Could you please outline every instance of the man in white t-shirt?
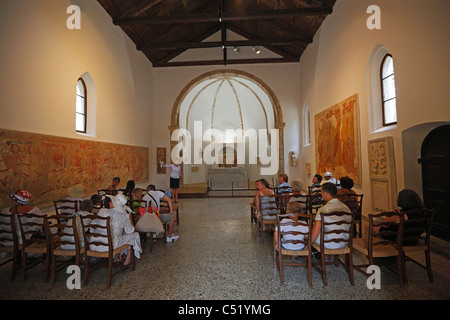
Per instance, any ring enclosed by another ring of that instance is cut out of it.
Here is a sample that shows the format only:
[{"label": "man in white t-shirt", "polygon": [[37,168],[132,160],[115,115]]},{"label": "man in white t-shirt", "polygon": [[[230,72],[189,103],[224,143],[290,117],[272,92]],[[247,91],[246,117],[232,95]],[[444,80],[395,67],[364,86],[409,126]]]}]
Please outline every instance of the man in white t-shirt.
[{"label": "man in white t-shirt", "polygon": [[[179,235],[173,235],[173,227],[175,220],[175,215],[173,209],[172,201],[170,197],[168,197],[165,193],[161,191],[157,191],[155,185],[149,185],[147,188],[147,193],[143,196],[143,200],[147,201],[149,206],[153,207],[157,207],[157,209],[160,214],[161,221],[169,224],[169,228],[167,238],[166,237],[167,242],[174,242],[179,239]],[[168,202],[169,208],[169,213],[161,213],[160,210],[160,200],[163,199]]]},{"label": "man in white t-shirt", "polygon": [[323,183],[327,183],[327,182],[335,184],[339,189],[340,185],[340,181],[334,177],[333,176],[331,172],[326,172],[324,175],[324,179]]}]

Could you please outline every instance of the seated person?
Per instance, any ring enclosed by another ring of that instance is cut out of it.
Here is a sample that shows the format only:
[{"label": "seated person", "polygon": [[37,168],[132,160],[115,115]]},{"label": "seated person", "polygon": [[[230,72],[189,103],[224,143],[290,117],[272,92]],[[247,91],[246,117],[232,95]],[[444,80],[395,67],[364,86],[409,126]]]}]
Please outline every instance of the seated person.
[{"label": "seated person", "polygon": [[[299,218],[299,214],[302,213],[302,208],[300,204],[296,202],[290,202],[287,207],[287,213],[289,213],[291,217],[289,218],[285,218],[279,222],[281,223],[292,222],[298,222]],[[309,231],[307,226],[300,224],[295,225],[289,225],[281,226],[280,229],[281,232],[290,232],[290,231],[306,233]],[[305,247],[303,243],[282,243],[282,248],[289,250],[301,250]],[[304,240],[304,234],[285,234],[282,239],[283,241],[292,240]],[[274,239],[275,247],[278,251],[278,231],[276,227],[274,234]]]},{"label": "seated person", "polygon": [[[320,213],[330,213],[339,211],[343,211],[351,213],[350,209],[337,198],[337,188],[335,184],[331,183],[324,183],[322,186],[322,197],[327,203],[318,209],[313,226],[312,231],[311,237],[311,241],[320,244],[320,240],[321,226],[322,222]],[[345,246],[345,242],[328,242],[325,244],[325,248],[330,249],[336,249],[341,248]],[[349,234],[344,233],[342,234],[336,234],[328,235],[324,240],[339,239],[348,239]],[[327,223],[335,221],[337,217],[340,221],[342,217],[329,216],[325,218]],[[342,230],[344,227],[334,225],[327,228],[326,227],[326,231],[333,231],[329,228],[336,228],[336,230]],[[351,222],[351,216],[347,216],[348,221]],[[349,224],[344,226],[350,228]]]},{"label": "seated person", "polygon": [[321,191],[321,185],[322,177],[320,174],[316,174],[312,179],[312,184],[309,189],[311,194],[320,193]]},{"label": "seated person", "polygon": [[101,195],[97,194],[93,194],[90,199],[92,202],[92,208],[91,212],[95,214],[102,208],[103,204],[103,198]]},{"label": "seated person", "polygon": [[331,172],[326,172],[324,175],[325,180],[324,183],[325,183],[329,182],[334,184],[339,187],[340,185],[340,181],[333,177],[333,176]]},{"label": "seated person", "polygon": [[112,180],[112,184],[109,186],[107,188],[108,191],[106,193],[114,196],[118,194],[117,187],[120,183],[120,178],[118,177],[114,177]]},{"label": "seated person", "polygon": [[150,184],[147,188],[147,193],[143,196],[143,200],[145,200],[149,203],[147,207],[156,207],[158,214],[160,210],[160,200],[162,199],[168,202],[169,208],[169,213],[160,213],[160,218],[162,222],[169,224],[169,228],[168,233],[166,240],[168,242],[174,242],[178,240],[179,236],[173,234],[173,227],[176,217],[173,210],[173,206],[171,198],[167,196],[163,191],[157,191],[155,185]]},{"label": "seated person", "polygon": [[[2,213],[7,215],[16,214],[26,214],[30,213],[38,215],[44,215],[38,207],[34,206],[29,206],[28,203],[31,199],[32,195],[29,191],[19,189],[15,193],[11,193],[9,196],[12,203],[11,207],[7,207],[2,210]],[[15,218],[15,225],[19,244],[22,244],[22,240],[21,231],[19,226],[19,222],[17,216]],[[30,226],[24,225],[24,230],[31,230],[37,228],[37,226]],[[0,228],[8,228],[8,226],[2,225]],[[9,224],[10,220],[6,221],[1,221]],[[13,246],[13,242],[11,241],[10,245]],[[7,242],[4,242],[5,245],[9,245]],[[9,227],[8,231],[12,230]]]},{"label": "seated person", "polygon": [[[127,200],[121,193],[116,196],[106,196],[104,200],[103,207],[98,213],[99,216],[106,217],[111,217],[110,222],[112,235],[113,249],[118,248],[125,244],[133,245],[134,253],[135,257],[139,259],[142,251],[139,233],[135,231],[135,229],[131,222],[126,206]],[[108,247],[100,245],[91,245],[90,250],[102,252],[108,251]],[[133,254],[130,249],[127,249],[124,265],[129,265],[131,262],[131,254]],[[106,234],[106,229],[98,229],[96,233]],[[115,261],[117,262],[121,261],[120,253],[115,257]],[[102,241],[105,239],[99,238],[98,241]]]},{"label": "seated person", "polygon": [[[425,218],[423,211],[415,210],[424,208],[424,205],[420,197],[415,191],[408,189],[404,189],[399,192],[397,202],[399,209],[395,210],[404,213],[404,220],[407,221],[408,219]],[[404,237],[409,237],[413,236],[417,237],[417,239],[406,241],[402,244],[407,245],[415,245],[418,241],[420,236],[425,230],[426,224],[424,223],[419,226],[415,225],[413,226],[410,224],[405,226]],[[390,230],[395,232],[398,230],[398,226],[392,225],[388,227],[378,226],[374,227],[373,234],[375,235],[382,231],[388,231]],[[400,222],[399,216],[393,216],[391,217],[387,217],[382,221],[391,221]],[[388,236],[390,235],[382,235],[383,238],[393,241],[396,235]],[[419,232],[415,231],[408,231],[407,228],[416,228],[418,227],[423,229]],[[366,235],[368,235],[368,225],[366,225]]]},{"label": "seated person", "polygon": [[355,200],[355,197],[351,195],[355,195],[357,193],[351,188],[355,185],[352,179],[348,177],[342,177],[340,180],[341,184],[341,188],[339,189],[338,190],[338,197],[340,201],[351,200]]},{"label": "seated person", "polygon": [[123,193],[129,200],[131,197],[131,195],[133,191],[135,188],[135,181],[133,180],[129,180],[124,190],[123,189]]},{"label": "seated person", "polygon": [[255,185],[258,190],[255,195],[254,202],[256,208],[256,212],[257,216],[260,215],[262,219],[276,219],[276,215],[268,215],[279,211],[273,209],[270,203],[273,199],[267,196],[275,194],[273,190],[269,188],[268,182],[264,179],[260,179],[255,182]]},{"label": "seated person", "polygon": [[287,175],[283,173],[284,174],[279,174],[278,178],[278,182],[279,184],[277,188],[277,194],[284,195],[282,194],[288,193],[292,193],[292,188],[289,184],[288,181],[288,177]]}]

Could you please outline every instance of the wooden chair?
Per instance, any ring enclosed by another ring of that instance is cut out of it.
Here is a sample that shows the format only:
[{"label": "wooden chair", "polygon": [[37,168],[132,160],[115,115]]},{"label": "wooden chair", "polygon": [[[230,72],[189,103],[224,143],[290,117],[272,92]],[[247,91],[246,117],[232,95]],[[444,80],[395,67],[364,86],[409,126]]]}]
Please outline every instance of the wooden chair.
[{"label": "wooden chair", "polygon": [[[321,253],[321,270],[324,285],[327,286],[326,264],[333,264],[337,267],[341,264],[345,266],[349,275],[351,284],[354,285],[353,264],[353,240],[354,214],[343,211],[338,212],[324,213],[320,212],[321,219],[320,245],[314,242],[312,246]],[[326,248],[331,243],[343,244],[343,247],[334,249]],[[333,262],[326,262],[325,255],[334,257]],[[346,262],[345,264],[339,259],[339,255],[346,255]]]},{"label": "wooden chair", "polygon": [[[343,194],[338,196],[340,201],[346,205],[355,215],[355,223],[354,230],[353,234],[361,239],[362,235],[362,202],[364,195],[362,194]],[[355,227],[358,225],[358,228]]]},{"label": "wooden chair", "polygon": [[288,203],[290,198],[290,194],[292,193],[292,187],[286,186],[282,187],[280,187],[276,188],[276,194],[280,196],[279,200],[277,201],[280,201],[281,209],[281,211],[280,211],[282,214],[286,212],[287,204]]},{"label": "wooden chair", "polygon": [[[50,283],[53,284],[55,279],[56,273],[58,272],[70,264],[74,263],[80,267],[82,256],[84,253],[84,247],[81,246],[81,240],[78,233],[82,231],[77,228],[76,216],[63,215],[59,215],[53,215],[48,217],[49,223],[47,236],[50,240],[51,254],[51,278]],[[58,257],[64,259],[58,261]]]},{"label": "wooden chair", "polygon": [[310,200],[309,201],[310,196],[308,194],[304,194],[299,192],[293,192],[291,196],[289,201],[292,202],[296,202],[300,204],[303,209],[302,208],[302,212],[306,214],[310,214],[309,206]]},{"label": "wooden chair", "polygon": [[57,215],[66,214],[72,215],[77,212],[78,212],[79,208],[79,200],[74,200],[63,199],[59,200],[53,201],[54,203],[55,211]]},{"label": "wooden chair", "polygon": [[324,200],[323,199],[321,193],[316,193],[314,194],[308,194],[307,199],[307,203],[306,212],[309,214],[315,214],[321,206],[322,207],[325,203],[326,205],[326,201]]},{"label": "wooden chair", "polygon": [[[427,271],[429,282],[434,283],[431,264],[430,247],[430,241],[433,218],[435,210],[423,208],[424,209],[418,209],[407,211],[408,219],[404,221],[403,251],[404,264],[403,267],[404,273],[403,275],[406,286],[408,281],[405,262],[410,261],[423,268]],[[425,265],[424,265],[410,257],[406,254],[421,251],[425,252]],[[413,217],[415,212],[423,214],[424,218],[408,218]],[[416,244],[410,244],[410,242],[414,243]]]},{"label": "wooden chair", "polygon": [[[396,257],[397,273],[401,287],[404,287],[403,270],[403,240],[404,218],[404,214],[393,211],[391,212],[383,212],[376,214],[368,214],[369,222],[368,238],[353,238],[353,249],[367,256],[369,263],[366,265],[354,265],[355,268],[367,276],[366,269],[368,266],[376,264],[374,260],[377,259],[380,263],[383,258]],[[374,227],[380,227],[380,231],[375,236],[374,231]],[[394,221],[393,218],[395,218],[400,221]]]},{"label": "wooden chair", "polygon": [[[302,266],[307,268],[309,285],[312,288],[312,265],[311,242],[311,235],[313,216],[305,214],[299,214],[299,222],[289,221],[283,221],[284,218],[290,218],[289,214],[278,215],[276,220],[277,224],[277,239],[278,247],[275,246],[275,237],[274,242],[273,254],[274,262],[279,270],[281,285],[284,281],[283,266]],[[293,231],[281,231],[282,227],[291,226],[295,226],[298,225],[302,225],[308,230],[307,232]],[[284,248],[283,245],[288,243],[295,244],[303,244],[304,248],[300,250],[289,250]],[[286,235],[299,235],[303,235],[303,240],[286,240],[282,238]],[[296,256],[306,257],[304,263],[295,262],[291,259]],[[290,260],[283,259],[283,257],[288,257]]]},{"label": "wooden chair", "polygon": [[[270,226],[275,226],[277,222],[276,215],[281,213],[281,203],[280,196],[276,194],[270,194],[272,195],[260,196],[259,199],[259,207],[260,211],[257,215],[257,231],[263,243],[264,242],[264,238],[263,234],[265,230],[265,226],[272,225]],[[265,219],[262,217],[274,217],[270,219]]]},{"label": "wooden chair", "polygon": [[10,281],[14,281],[16,272],[20,267],[20,254],[23,246],[19,243],[18,236],[16,231],[16,227],[15,220],[17,219],[15,213],[8,215],[0,212],[0,252],[4,252],[11,255],[0,262],[0,267],[12,261],[12,265]]},{"label": "wooden chair", "polygon": [[256,224],[257,222],[256,209],[256,205],[251,203],[250,206],[251,223],[255,222]]},{"label": "wooden chair", "polygon": [[115,195],[119,192],[117,190],[101,189],[97,189],[97,193],[100,195],[104,196],[105,195]]},{"label": "wooden chair", "polygon": [[[153,232],[143,232],[136,230],[140,235],[142,243],[143,242],[147,241],[148,238],[149,240],[149,253],[152,253],[153,247],[155,245],[159,243],[166,243],[167,230],[167,226],[165,222],[161,221],[163,225],[164,229],[163,237],[161,238],[155,238],[154,235],[156,236],[157,235]],[[132,200],[134,201],[129,201],[129,207],[137,214],[133,214],[134,220],[134,224],[135,226],[138,221],[140,217],[139,213],[138,212],[140,208],[144,208],[146,212],[147,208],[147,201],[145,200]]]},{"label": "wooden chair", "polygon": [[[134,272],[135,266],[135,259],[133,246],[129,244],[125,244],[115,249],[113,247],[111,226],[110,225],[110,217],[104,217],[94,214],[81,217],[83,234],[85,247],[84,253],[85,265],[83,286],[88,285],[89,274],[101,266],[105,265],[104,260],[106,260],[106,266],[108,271],[106,288],[109,289],[111,286],[112,278],[121,272],[129,268]],[[124,266],[121,262],[119,265],[114,265],[114,256],[126,249],[130,249],[132,252],[132,261],[128,266]],[[107,251],[103,252],[99,251],[94,251],[95,246],[107,246]],[[90,265],[90,258],[96,258],[100,260],[91,266]],[[112,267],[117,267],[115,272]],[[88,228],[90,232],[88,234]]]},{"label": "wooden chair", "polygon": [[[355,222],[354,235],[358,235],[361,239],[362,235],[362,210],[363,198],[363,194],[346,194],[344,195],[339,195],[340,200],[349,207],[351,211],[355,214]],[[358,229],[356,229],[356,225],[358,225]]]},{"label": "wooden chair", "polygon": [[[48,281],[49,263],[51,255],[51,251],[49,238],[47,237],[48,231],[48,220],[46,215],[39,215],[31,213],[25,214],[17,214],[22,240],[22,277],[25,281],[26,271],[42,262],[44,263],[45,275],[44,281]],[[41,255],[41,257],[35,259],[28,264],[28,254],[34,254]]]}]

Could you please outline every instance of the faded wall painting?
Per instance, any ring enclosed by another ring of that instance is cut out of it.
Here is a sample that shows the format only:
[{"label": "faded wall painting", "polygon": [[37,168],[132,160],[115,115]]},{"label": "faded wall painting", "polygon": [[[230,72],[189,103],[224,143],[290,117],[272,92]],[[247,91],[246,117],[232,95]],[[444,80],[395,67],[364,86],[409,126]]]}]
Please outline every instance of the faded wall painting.
[{"label": "faded wall painting", "polygon": [[344,176],[352,178],[355,184],[360,184],[360,156],[358,114],[358,96],[356,94],[315,115],[315,120],[316,172],[322,175],[328,171],[332,172],[334,177],[338,179]]},{"label": "faded wall painting", "polygon": [[119,188],[125,188],[127,180],[135,180],[136,182],[147,181],[149,177],[149,148],[68,138],[21,132],[0,129],[0,208],[10,205],[9,193],[21,189],[25,189],[32,193],[32,204],[43,208],[53,205],[53,201],[70,196],[67,190],[76,185],[83,185],[83,196],[87,197],[110,184],[113,177],[117,176],[121,178]]}]

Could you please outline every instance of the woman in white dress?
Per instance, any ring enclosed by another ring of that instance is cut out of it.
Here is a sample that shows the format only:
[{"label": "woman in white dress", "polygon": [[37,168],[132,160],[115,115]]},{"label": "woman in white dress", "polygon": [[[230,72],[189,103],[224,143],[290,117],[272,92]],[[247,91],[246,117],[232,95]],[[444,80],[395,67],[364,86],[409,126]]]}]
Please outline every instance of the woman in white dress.
[{"label": "woman in white dress", "polygon": [[[104,202],[104,208],[100,209],[97,215],[104,217],[110,217],[110,223],[112,235],[113,248],[115,249],[120,247],[125,244],[133,245],[135,257],[139,259],[142,251],[139,233],[135,231],[135,229],[131,222],[131,220],[127,209],[129,209],[126,205],[127,200],[121,193],[116,196],[106,196]],[[109,249],[105,246],[101,246],[91,245],[91,250],[104,252]],[[124,265],[127,265],[131,263],[131,250],[127,248],[127,256]],[[95,230],[97,232],[106,234],[106,230]],[[119,255],[114,258],[119,259]]]}]

